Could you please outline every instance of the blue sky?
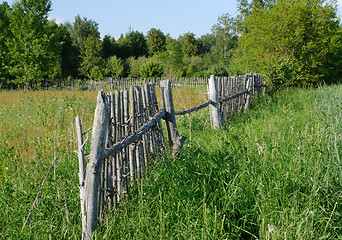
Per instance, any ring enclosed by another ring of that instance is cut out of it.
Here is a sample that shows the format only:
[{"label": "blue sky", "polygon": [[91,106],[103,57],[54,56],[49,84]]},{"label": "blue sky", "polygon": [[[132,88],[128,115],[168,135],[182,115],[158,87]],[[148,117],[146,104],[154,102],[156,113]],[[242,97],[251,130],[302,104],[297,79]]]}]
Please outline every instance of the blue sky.
[{"label": "blue sky", "polygon": [[[192,32],[198,37],[210,33],[212,26],[217,23],[217,18],[223,14],[228,13],[232,16],[237,15],[236,0],[120,0],[122,1],[114,0],[52,0],[52,10],[48,16],[54,19],[58,22],[73,22],[77,14],[88,19],[93,20],[99,24],[99,29],[102,36],[109,34],[117,39],[122,33],[126,33],[131,28],[145,34],[152,28],[161,29],[165,34],[169,34],[175,38],[188,32]],[[340,14],[342,11],[342,0],[338,0]],[[11,6],[15,0],[6,0]]]},{"label": "blue sky", "polygon": [[[58,22],[73,22],[77,14],[88,19],[93,20],[99,24],[99,29],[102,36],[109,34],[117,39],[122,33],[126,33],[131,28],[145,34],[153,27],[162,30],[165,34],[169,33],[172,37],[177,38],[181,35],[190,31],[199,37],[210,32],[212,26],[217,22],[217,18],[224,13],[228,13],[235,17],[236,13],[236,0],[120,0],[52,0],[52,11],[49,13],[49,17],[54,19]],[[8,4],[12,5],[15,0],[7,0]]]},{"label": "blue sky", "polygon": [[[199,37],[210,32],[212,26],[216,23],[219,16],[225,13],[229,13],[233,16],[236,15],[236,0],[120,0],[122,1],[114,0],[52,0],[52,10],[49,15],[50,18],[56,19],[57,22],[73,22],[77,14],[97,22],[102,36],[109,34],[117,39],[123,33],[125,33],[131,28],[145,34],[153,27],[162,30],[165,34],[169,33],[173,37],[177,38],[178,36],[191,31]],[[7,0],[8,4],[12,5],[15,0]]]}]

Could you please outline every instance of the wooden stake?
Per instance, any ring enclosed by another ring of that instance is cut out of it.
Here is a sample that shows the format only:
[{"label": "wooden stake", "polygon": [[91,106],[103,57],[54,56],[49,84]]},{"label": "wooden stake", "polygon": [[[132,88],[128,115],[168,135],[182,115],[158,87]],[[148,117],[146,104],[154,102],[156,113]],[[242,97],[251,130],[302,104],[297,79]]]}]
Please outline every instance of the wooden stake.
[{"label": "wooden stake", "polygon": [[83,142],[82,129],[81,121],[78,115],[76,118],[76,127],[78,142],[78,150],[79,170],[79,179],[80,199],[81,210],[82,222],[82,240],[85,240],[86,234],[86,223],[85,194],[85,174],[84,167],[85,169],[84,154]]},{"label": "wooden stake", "polygon": [[217,129],[221,128],[221,122],[219,108],[219,101],[217,87],[217,80],[214,75],[211,75],[208,85],[208,96],[210,101],[211,99],[211,103],[209,106],[210,115],[211,125],[213,129]]},{"label": "wooden stake", "polygon": [[165,111],[166,111],[165,118],[167,129],[169,144],[173,157],[176,153],[181,150],[183,144],[186,138],[185,137],[181,137],[179,136],[175,117],[174,105],[173,104],[172,93],[171,84],[169,80],[165,80],[160,82],[164,107]]},{"label": "wooden stake", "polygon": [[246,102],[244,108],[245,113],[250,107],[252,95],[253,84],[253,80],[252,76],[249,76],[246,85],[246,90],[248,91],[246,99]]},{"label": "wooden stake", "polygon": [[104,92],[100,91],[97,98],[97,105],[95,110],[94,123],[92,133],[91,148],[89,162],[87,165],[86,176],[85,194],[86,196],[86,215],[87,219],[86,228],[87,239],[91,240],[92,235],[96,228],[97,224],[97,216],[98,191],[100,183],[100,177],[101,171],[104,155],[106,134],[107,130],[108,120],[108,116],[107,107],[105,103],[105,97]]}]

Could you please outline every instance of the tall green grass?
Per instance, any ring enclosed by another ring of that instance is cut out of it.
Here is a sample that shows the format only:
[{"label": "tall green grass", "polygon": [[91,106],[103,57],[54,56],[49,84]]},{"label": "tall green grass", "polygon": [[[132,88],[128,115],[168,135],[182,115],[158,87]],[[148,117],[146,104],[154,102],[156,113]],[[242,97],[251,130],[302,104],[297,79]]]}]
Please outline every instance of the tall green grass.
[{"label": "tall green grass", "polygon": [[[150,171],[131,189],[126,199],[98,228],[95,239],[288,239],[342,239],[341,206],[342,202],[341,161],[342,130],[341,121],[342,85],[311,89],[295,89],[283,91],[276,96],[263,96],[253,102],[249,112],[231,117],[222,130],[211,131],[207,108],[190,116],[176,117],[180,134],[188,137],[183,150],[176,158],[150,162]],[[79,239],[81,235],[81,224],[78,187],[78,171],[74,128],[73,124],[76,114],[82,117],[84,130],[91,126],[96,102],[96,92],[51,92],[0,92],[0,239]],[[22,232],[22,227],[28,215],[50,165],[55,158],[56,160],[45,182],[37,205]],[[187,105],[189,101],[199,102],[187,92],[186,102],[178,90],[174,95],[177,109],[192,107]]]},{"label": "tall green grass", "polygon": [[342,148],[341,121],[342,85],[311,89],[290,89],[271,97],[267,96],[261,97],[252,104],[252,108],[245,114],[240,114],[230,118],[227,125],[220,131],[211,131],[209,123],[207,109],[190,117],[181,117],[177,119],[180,133],[189,139],[178,157],[153,163],[154,167],[130,194],[129,198],[102,224],[97,233],[97,239],[278,239],[342,239],[342,219],[341,215],[342,193],[342,173],[340,156]]},{"label": "tall green grass", "polygon": [[[77,92],[49,92],[0,92],[0,222],[0,239],[79,239],[81,229],[79,213],[77,162],[76,155],[73,151],[75,147],[75,141],[73,125],[76,115],[83,116],[85,128],[90,126],[94,109],[96,94]],[[32,207],[40,188],[42,191],[35,207]],[[48,169],[55,158],[56,160],[48,174]],[[45,184],[42,188],[42,182],[47,174]],[[27,222],[23,231],[21,230],[27,218]]]}]

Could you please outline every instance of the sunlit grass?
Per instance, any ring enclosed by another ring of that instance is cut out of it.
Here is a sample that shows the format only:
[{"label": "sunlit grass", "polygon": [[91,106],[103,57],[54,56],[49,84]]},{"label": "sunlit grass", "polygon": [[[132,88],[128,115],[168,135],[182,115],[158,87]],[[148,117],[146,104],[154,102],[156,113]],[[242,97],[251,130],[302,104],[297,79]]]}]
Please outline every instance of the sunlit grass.
[{"label": "sunlit grass", "polygon": [[[92,126],[93,116],[96,105],[97,91],[36,91],[32,92],[10,91],[1,91],[0,96],[0,208],[0,239],[27,239],[70,238],[79,239],[81,231],[79,211],[78,188],[78,170],[76,154],[76,142],[74,122],[77,115],[82,119],[83,129],[86,130]],[[21,234],[21,229],[30,211],[32,205],[50,165],[56,157],[56,162],[49,174],[37,207],[33,209],[32,215]],[[189,98],[194,99],[203,96],[193,89],[174,90],[179,94],[174,99],[183,104],[184,99],[190,105],[195,103],[185,99]],[[186,97],[179,101],[179,97],[184,93]],[[157,94],[160,100],[160,89],[157,89]],[[181,107],[177,103],[175,107]]]},{"label": "sunlit grass", "polygon": [[[96,239],[300,239],[338,239],[342,237],[341,201],[342,197],[341,166],[342,133],[341,86],[332,86],[315,89],[295,89],[282,91],[276,96],[264,96],[253,102],[252,107],[246,114],[238,114],[230,119],[221,131],[210,130],[208,108],[187,116],[177,116],[179,133],[187,137],[184,149],[176,158],[154,162],[144,179],[131,190],[127,198],[113,215],[109,215],[98,230]],[[78,191],[78,172],[74,124],[76,115],[80,116],[85,130],[91,127],[96,101],[97,91],[44,91],[40,92],[0,92],[0,239],[80,239],[81,225]],[[199,105],[207,100],[206,89],[172,89],[176,110],[181,110]],[[22,232],[20,232],[49,167],[55,157],[57,161],[49,174],[38,203]],[[160,89],[156,90],[160,101]]]},{"label": "sunlit grass", "polygon": [[131,192],[131,198],[121,206],[117,212],[112,215],[98,231],[98,238],[115,239],[338,239],[342,237],[341,197],[342,199],[341,164],[340,157],[342,141],[340,120],[342,112],[341,107],[342,86],[332,86],[316,89],[301,89],[287,90],[271,97],[265,96],[252,104],[252,109],[247,112],[230,118],[227,125],[220,131],[213,131],[209,128],[207,109],[192,115],[177,118],[180,135],[192,136],[191,142],[187,141],[183,151],[177,158],[156,163],[157,167],[149,173],[136,189]]}]

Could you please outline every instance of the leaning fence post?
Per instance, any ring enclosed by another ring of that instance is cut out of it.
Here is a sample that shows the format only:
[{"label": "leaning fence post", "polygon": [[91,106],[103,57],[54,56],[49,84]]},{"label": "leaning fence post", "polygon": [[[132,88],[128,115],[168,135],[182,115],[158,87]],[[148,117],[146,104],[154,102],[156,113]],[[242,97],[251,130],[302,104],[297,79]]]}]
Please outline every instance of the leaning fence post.
[{"label": "leaning fence post", "polygon": [[246,90],[248,91],[245,104],[244,109],[245,113],[250,107],[252,94],[253,86],[253,76],[247,75],[248,79],[246,85]]},{"label": "leaning fence post", "polygon": [[85,204],[85,173],[84,169],[85,165],[84,160],[84,150],[83,145],[82,128],[81,121],[78,115],[76,118],[76,127],[78,142],[78,150],[79,170],[79,179],[80,199],[81,210],[82,222],[82,240],[84,240],[86,236],[86,225]]},{"label": "leaning fence post", "polygon": [[109,118],[105,99],[106,97],[104,93],[100,91],[97,98],[97,105],[95,110],[94,123],[92,131],[91,147],[89,161],[87,165],[86,176],[85,192],[86,206],[86,229],[87,239],[91,239],[92,235],[96,228],[97,224],[98,208],[97,210],[98,202],[98,192],[100,184],[101,176],[101,172],[104,155],[105,145],[108,123]]},{"label": "leaning fence post", "polygon": [[186,138],[184,136],[182,137],[179,136],[176,122],[174,108],[172,96],[172,90],[170,81],[168,79],[160,82],[161,89],[164,107],[165,111],[166,111],[165,118],[167,128],[168,138],[169,145],[172,152],[172,155],[174,155],[181,149],[184,142]]},{"label": "leaning fence post", "polygon": [[211,102],[209,106],[209,110],[210,114],[211,125],[213,129],[217,129],[221,128],[221,123],[219,107],[218,87],[217,79],[212,74],[208,82],[208,97]]}]

